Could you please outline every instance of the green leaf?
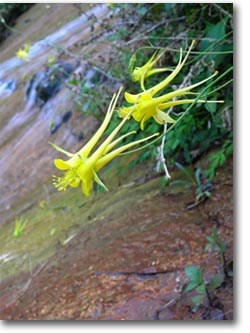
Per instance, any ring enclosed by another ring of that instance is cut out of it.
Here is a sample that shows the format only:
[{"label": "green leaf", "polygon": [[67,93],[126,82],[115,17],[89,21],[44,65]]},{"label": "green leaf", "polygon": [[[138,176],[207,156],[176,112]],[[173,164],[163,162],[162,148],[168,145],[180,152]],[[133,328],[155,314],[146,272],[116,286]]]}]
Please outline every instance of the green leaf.
[{"label": "green leaf", "polygon": [[198,269],[194,266],[186,266],[185,269],[185,274],[189,280],[190,281],[196,282],[197,286],[198,285],[202,282],[202,269]]},{"label": "green leaf", "polygon": [[129,65],[128,66],[130,75],[133,73],[135,66],[137,58],[136,60],[136,54],[134,53],[131,57],[129,63]]},{"label": "green leaf", "polygon": [[[222,38],[225,34],[225,25],[224,21],[221,21],[216,24],[208,24],[205,31],[206,32],[205,37],[208,38],[218,40]],[[209,46],[211,42],[207,40],[203,40],[200,44],[200,49],[201,51],[205,51]]]},{"label": "green leaf", "polygon": [[112,33],[105,38],[109,41],[114,41],[119,39],[119,34],[117,33]]},{"label": "green leaf", "polygon": [[141,6],[136,9],[136,13],[140,16],[142,16],[146,14],[148,10],[147,9],[146,7],[142,6]]},{"label": "green leaf", "polygon": [[75,79],[73,79],[67,82],[70,84],[76,86],[78,85],[78,81]]},{"label": "green leaf", "polygon": [[195,307],[199,306],[204,303],[205,297],[205,295],[198,295],[193,297],[192,296],[191,301],[194,307],[195,305]]},{"label": "green leaf", "polygon": [[206,292],[206,290],[205,283],[203,283],[199,285],[196,289],[197,293],[201,294],[205,294]]},{"label": "green leaf", "polygon": [[211,279],[209,283],[207,289],[208,287],[208,291],[211,291],[221,286],[221,285],[224,281],[224,275],[220,273],[216,275],[212,278]]},{"label": "green leaf", "polygon": [[204,251],[207,252],[209,252],[213,250],[213,245],[209,243],[207,244],[206,245]]},{"label": "green leaf", "polygon": [[207,242],[214,243],[215,242],[215,238],[212,236],[208,236],[205,238],[209,241]]},{"label": "green leaf", "polygon": [[170,13],[170,11],[171,13],[174,7],[174,4],[172,3],[166,3],[164,4],[165,10],[165,11]]},{"label": "green leaf", "polygon": [[184,292],[188,292],[196,288],[197,286],[197,282],[196,281],[192,281],[186,285],[184,289]]},{"label": "green leaf", "polygon": [[[206,30],[205,38],[217,40],[219,40],[223,38],[224,35],[225,37],[226,32],[225,28],[227,19],[223,20],[222,20],[215,24],[208,24]],[[225,58],[223,54],[211,54],[206,57],[207,61],[215,61],[217,67]],[[228,50],[228,46],[226,45],[218,44],[213,48],[213,52],[219,52]],[[204,51],[209,47],[211,42],[208,40],[203,40],[200,44],[200,51]]]},{"label": "green leaf", "polygon": [[205,103],[205,106],[206,110],[212,113],[215,113],[217,109],[217,103]]},{"label": "green leaf", "polygon": [[194,181],[194,180],[191,172],[181,164],[177,162],[175,162],[176,167],[182,172],[183,172],[193,185]]}]

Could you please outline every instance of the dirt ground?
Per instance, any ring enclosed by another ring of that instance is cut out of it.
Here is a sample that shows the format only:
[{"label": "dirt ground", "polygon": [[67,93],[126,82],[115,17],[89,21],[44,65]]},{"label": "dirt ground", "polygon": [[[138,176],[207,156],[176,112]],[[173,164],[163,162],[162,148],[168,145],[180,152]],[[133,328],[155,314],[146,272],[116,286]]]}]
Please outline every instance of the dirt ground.
[{"label": "dirt ground", "polygon": [[65,246],[58,245],[56,253],[43,265],[38,266],[34,271],[11,278],[0,287],[4,292],[1,296],[1,319],[8,320],[186,320],[215,319],[233,320],[233,287],[231,278],[226,278],[222,285],[211,293],[212,306],[202,306],[196,311],[192,311],[190,304],[190,295],[182,293],[182,288],[187,280],[184,273],[185,266],[192,265],[205,268],[204,275],[207,281],[221,269],[220,259],[217,253],[206,253],[204,249],[211,227],[215,225],[226,247],[225,257],[228,266],[232,266],[233,260],[233,202],[232,179],[232,160],[219,173],[213,188],[211,198],[192,209],[185,209],[193,196],[191,191],[171,193],[167,187],[148,199],[134,202],[134,205],[122,207],[118,215],[93,220],[87,225]]}]

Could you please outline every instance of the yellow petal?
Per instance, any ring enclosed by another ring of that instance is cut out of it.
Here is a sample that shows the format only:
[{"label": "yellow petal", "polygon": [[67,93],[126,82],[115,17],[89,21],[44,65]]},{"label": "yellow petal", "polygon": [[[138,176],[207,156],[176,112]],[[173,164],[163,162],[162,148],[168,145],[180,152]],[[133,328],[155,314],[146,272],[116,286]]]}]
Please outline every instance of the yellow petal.
[{"label": "yellow petal", "polygon": [[136,133],[136,131],[132,131],[128,133],[123,135],[117,139],[115,140],[110,144],[109,144],[107,148],[104,152],[105,155],[107,153],[115,146],[125,138],[128,136]]},{"label": "yellow petal", "polygon": [[156,85],[149,89],[144,91],[144,92],[138,94],[134,94],[126,93],[124,95],[127,102],[132,103],[136,103],[146,94],[150,95],[152,97],[162,89],[166,87],[178,74],[186,62],[189,55],[196,41],[192,41],[192,43],[186,54],[185,58],[182,61],[182,49],[180,49],[180,54],[179,61],[176,67],[169,76],[168,76],[162,81]]},{"label": "yellow petal", "polygon": [[124,96],[124,97],[127,102],[132,104],[137,103],[138,99],[140,95],[139,94],[137,95],[131,94],[125,91]]},{"label": "yellow petal", "polygon": [[125,145],[116,149],[113,151],[107,154],[98,160],[96,164],[96,170],[98,171],[101,169],[117,156],[123,152],[134,146],[152,138],[159,135],[159,133],[156,133],[148,137],[132,142]]},{"label": "yellow petal", "polygon": [[68,161],[65,161],[61,159],[55,159],[54,161],[54,165],[60,170],[66,170],[70,169],[70,167],[67,162]]},{"label": "yellow petal", "polygon": [[94,172],[94,180],[102,187],[107,191],[110,191],[108,189],[98,176],[96,172]]},{"label": "yellow petal", "polygon": [[69,183],[69,187],[70,186],[73,188],[77,188],[78,187],[81,180],[79,179],[81,178],[76,178],[71,182]]},{"label": "yellow petal", "polygon": [[179,89],[156,98],[156,99],[158,102],[159,103],[163,103],[163,102],[173,98],[178,97],[184,95],[190,90],[200,85],[201,85],[207,81],[211,79],[218,74],[218,71],[217,71],[212,74],[212,75],[205,79],[201,81],[184,88]]},{"label": "yellow petal", "polygon": [[174,123],[177,122],[166,113],[163,112],[159,110],[157,110],[157,113],[153,116],[157,123],[161,124],[170,123]]},{"label": "yellow petal", "polygon": [[151,118],[153,116],[151,114],[145,113],[142,119],[141,118],[140,126],[141,130],[144,130],[144,124],[147,120]]},{"label": "yellow petal", "polygon": [[130,117],[133,110],[132,108],[131,111],[117,126],[112,132],[104,141],[99,147],[92,155],[93,156],[89,157],[89,162],[91,165],[95,165],[99,158],[101,158],[107,148],[118,133],[119,131],[127,120]]},{"label": "yellow petal", "polygon": [[[168,102],[160,104],[159,103],[159,108],[160,110],[164,110],[168,108],[173,107],[178,105],[189,104],[193,103],[196,100],[194,99],[182,99],[184,100],[180,100]],[[221,100],[216,101],[212,100],[210,101],[197,99],[196,103],[221,103],[225,102]]]},{"label": "yellow petal", "polygon": [[82,186],[81,186],[83,194],[86,196],[89,196],[92,188],[93,186],[93,181],[92,179],[88,180],[84,180],[86,179],[82,180]]},{"label": "yellow petal", "polygon": [[133,107],[121,107],[121,108],[117,110],[119,117],[125,118],[123,117],[126,117],[130,112],[131,114],[131,108]]},{"label": "yellow petal", "polygon": [[117,94],[114,94],[111,101],[107,112],[103,122],[99,129],[97,131],[94,135],[88,142],[88,143],[77,153],[83,157],[88,157],[88,156],[101,137],[104,132],[109,124],[110,121],[116,105],[117,101],[122,90],[122,88],[121,86]]}]

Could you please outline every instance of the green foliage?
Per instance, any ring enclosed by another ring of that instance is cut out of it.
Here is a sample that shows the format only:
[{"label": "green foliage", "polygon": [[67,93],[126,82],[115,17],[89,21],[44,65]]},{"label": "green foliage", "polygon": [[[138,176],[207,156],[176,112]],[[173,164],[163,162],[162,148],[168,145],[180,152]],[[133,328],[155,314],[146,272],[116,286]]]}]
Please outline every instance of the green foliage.
[{"label": "green foliage", "polygon": [[[188,85],[204,79],[216,70],[223,73],[229,69],[232,62],[232,16],[233,6],[228,4],[142,3],[112,3],[109,9],[119,14],[120,24],[113,26],[107,24],[102,27],[110,47],[110,61],[97,61],[95,65],[111,76],[114,80],[98,81],[91,87],[86,85],[86,80],[73,80],[69,83],[78,89],[78,103],[83,114],[91,114],[102,120],[111,95],[107,87],[116,83],[121,83],[127,91],[135,93],[138,91],[138,84],[134,83],[130,76],[135,67],[146,62],[156,49],[168,48],[160,60],[158,65],[172,69],[177,64],[180,46],[185,50],[192,39],[197,39],[197,45],[190,55],[190,59],[173,83],[178,87],[189,73],[193,65],[195,69]],[[232,125],[225,121],[225,112],[232,123],[233,116],[232,111],[233,101],[231,74],[230,70],[216,85],[208,89],[203,95],[203,99],[224,100],[224,104],[195,104],[185,116],[167,134],[164,149],[164,154],[167,159],[168,166],[173,167],[177,161],[184,165],[189,164],[198,159],[201,155],[218,146],[223,147],[211,159],[210,167],[204,174],[211,180],[217,168],[225,162],[232,147]],[[162,127],[152,121],[148,121],[142,134],[136,122],[130,121],[123,128],[121,135],[132,129],[137,131],[136,138],[142,138],[155,132],[162,132]],[[146,147],[148,151],[141,151],[131,165],[142,163],[146,160],[155,162],[156,152],[160,142],[155,140],[154,145]],[[198,199],[210,195],[210,192],[204,189],[199,182],[198,177],[193,177],[197,187],[196,195]],[[187,110],[187,106],[178,106],[173,110],[178,118]],[[162,73],[151,77],[150,81],[152,85],[165,77],[166,73]],[[110,125],[110,132],[118,123],[120,118],[114,117]],[[134,140],[136,136],[132,135],[124,139],[124,143],[128,143]],[[86,59],[91,58],[92,54],[84,54]],[[166,30],[166,22],[169,22]]]},{"label": "green foliage", "polygon": [[178,179],[170,182],[170,185],[173,185],[181,183],[182,184],[187,188],[191,187],[195,187],[195,201],[196,203],[200,202],[200,201],[210,197],[211,195],[212,184],[204,177],[203,176],[202,171],[200,167],[198,167],[193,171],[185,167],[180,163],[176,162],[175,164],[176,166],[181,172],[185,177],[185,179]]},{"label": "green foliage", "polygon": [[198,202],[206,198],[208,198],[211,196],[211,192],[210,191],[212,187],[212,184],[209,182],[205,180],[203,180],[202,175],[201,169],[199,168],[197,168],[195,172],[196,190],[196,202]]},{"label": "green foliage", "polygon": [[206,301],[207,296],[206,291],[206,287],[205,283],[203,279],[203,270],[205,269],[201,268],[199,269],[194,266],[186,266],[185,269],[185,274],[188,279],[188,282],[185,287],[183,291],[187,293],[191,291],[195,290],[196,294],[195,296],[191,297],[191,303],[193,307],[193,308],[197,308]]},{"label": "green foliage", "polygon": [[219,253],[221,261],[221,263],[224,273],[226,273],[226,263],[225,254],[226,246],[225,244],[219,236],[217,228],[214,225],[211,230],[211,234],[208,236],[206,238],[208,242],[205,247],[205,251],[208,252],[216,251]]},{"label": "green foliage", "polygon": [[210,293],[221,286],[224,281],[224,275],[221,273],[216,274],[212,277],[208,283],[205,282],[203,275],[204,268],[202,267],[198,269],[194,266],[185,266],[185,274],[188,280],[188,281],[183,290],[186,294],[192,291],[195,292],[195,296],[192,296],[190,299],[193,310],[197,310],[201,305],[211,306],[211,298]]},{"label": "green foliage", "polygon": [[224,242],[221,239],[215,226],[213,226],[211,230],[211,234],[205,238],[208,242],[205,247],[206,252],[218,251],[220,255],[221,259],[222,266],[222,270],[212,276],[208,282],[205,282],[203,275],[204,269],[203,267],[199,268],[199,269],[194,266],[185,266],[185,274],[188,280],[183,290],[186,293],[193,291],[197,294],[191,298],[191,302],[193,309],[197,309],[201,305],[212,305],[211,294],[214,290],[220,287],[225,280],[225,276],[227,276],[225,267],[226,263],[225,258],[225,251],[226,247]]},{"label": "green foliage", "polygon": [[227,157],[231,155],[233,151],[233,144],[232,140],[228,139],[224,142],[224,143],[221,149],[214,153],[209,157],[209,161],[210,163],[209,167],[206,171],[206,175],[209,179],[213,179],[215,175],[215,172],[217,168],[223,166],[227,159]]},{"label": "green foliage", "polygon": [[211,234],[206,237],[207,243],[205,247],[206,252],[218,251],[220,255],[221,259],[222,268],[219,272],[212,276],[208,282],[205,281],[203,276],[204,268],[198,268],[194,266],[185,266],[185,274],[188,280],[188,281],[182,290],[186,293],[193,291],[197,294],[191,298],[191,305],[195,311],[201,305],[212,306],[211,293],[216,289],[220,287],[224,282],[226,276],[229,276],[226,271],[225,251],[226,249],[225,243],[222,241],[215,226],[213,226],[211,230]]},{"label": "green foliage", "polygon": [[211,235],[206,237],[206,238],[208,242],[205,248],[205,251],[211,251],[209,252],[216,250],[220,252],[218,253],[222,253],[221,254],[225,252],[225,246],[224,242],[220,239],[217,228],[214,226],[213,226],[211,231]]},{"label": "green foliage", "polygon": [[194,266],[189,266],[185,267],[185,274],[188,279],[188,283],[183,291],[188,292],[201,286],[202,285],[203,287],[203,280],[202,275],[203,269],[198,269]]}]

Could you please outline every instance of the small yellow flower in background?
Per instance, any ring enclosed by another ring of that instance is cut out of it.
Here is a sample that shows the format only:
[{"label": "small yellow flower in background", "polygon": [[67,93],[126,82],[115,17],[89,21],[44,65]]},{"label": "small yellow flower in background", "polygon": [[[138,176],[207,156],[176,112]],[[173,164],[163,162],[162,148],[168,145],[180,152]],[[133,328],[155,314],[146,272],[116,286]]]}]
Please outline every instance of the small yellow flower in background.
[{"label": "small yellow flower in background", "polygon": [[153,67],[155,64],[162,56],[165,52],[165,49],[164,51],[160,53],[157,56],[158,51],[156,51],[148,61],[147,63],[140,67],[135,67],[131,75],[133,81],[140,82],[141,89],[144,90],[145,90],[145,79],[154,74],[167,71],[170,69],[166,68],[153,68]]},{"label": "small yellow flower in background", "polygon": [[30,45],[29,43],[25,43],[23,48],[21,48],[16,52],[16,56],[20,59],[24,60],[29,61],[29,55]]},{"label": "small yellow flower in background", "polygon": [[43,209],[44,209],[46,205],[46,201],[45,200],[41,200],[40,202],[39,200],[38,206]]},{"label": "small yellow flower in background", "polygon": [[64,176],[62,177],[53,176],[53,185],[60,191],[65,190],[68,186],[73,187],[77,187],[81,184],[83,194],[87,196],[90,194],[94,181],[107,190],[106,186],[102,182],[97,173],[98,172],[117,156],[128,149],[159,134],[158,132],[146,138],[126,144],[113,150],[112,149],[126,137],[136,132],[133,131],[121,136],[114,140],[114,139],[126,121],[130,116],[129,112],[120,123],[95,151],[95,152],[91,154],[92,151],[99,141],[109,124],[113,114],[117,101],[122,90],[120,87],[118,94],[114,94],[103,122],[95,134],[77,153],[73,154],[68,152],[54,144],[51,144],[55,149],[65,154],[69,157],[69,160],[65,161],[61,159],[55,159],[54,162],[55,166],[60,170],[64,171]]},{"label": "small yellow flower in background", "polygon": [[113,3],[107,3],[108,8],[112,9],[113,8],[115,4]]},{"label": "small yellow flower in background", "polygon": [[49,67],[53,66],[55,64],[56,60],[55,56],[53,55],[49,55],[47,63]]},{"label": "small yellow flower in background", "polygon": [[[197,94],[189,91],[201,85],[212,78],[219,73],[218,72],[199,82],[191,85],[165,94],[161,96],[155,97],[154,96],[163,89],[176,77],[183,67],[186,62],[191,50],[195,43],[193,40],[192,43],[183,60],[182,59],[182,49],[180,49],[180,56],[179,61],[176,67],[169,76],[167,76],[164,80],[147,90],[143,89],[143,92],[137,94],[133,94],[126,92],[124,94],[125,100],[132,105],[127,107],[123,107],[117,111],[121,117],[127,117],[127,115],[131,115],[138,122],[140,122],[140,126],[143,131],[144,127],[144,123],[149,119],[153,117],[156,122],[160,124],[170,123],[174,123],[175,121],[169,114],[162,111],[178,105],[193,103],[195,99],[188,99],[176,100],[176,98],[185,95],[197,95]],[[197,100],[196,103],[221,103],[224,101],[213,101]],[[148,68],[151,67],[152,61],[156,60],[154,59],[148,62],[149,63]],[[144,83],[145,74],[141,77]]]}]

